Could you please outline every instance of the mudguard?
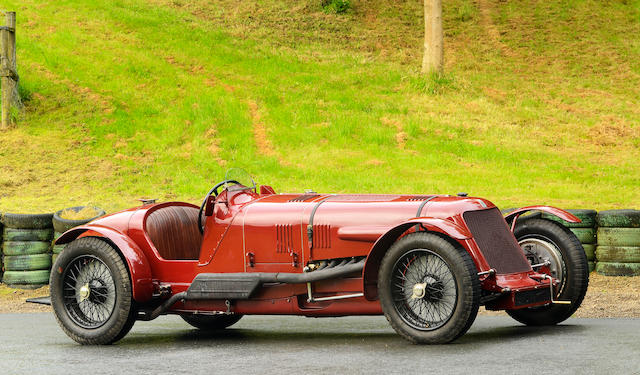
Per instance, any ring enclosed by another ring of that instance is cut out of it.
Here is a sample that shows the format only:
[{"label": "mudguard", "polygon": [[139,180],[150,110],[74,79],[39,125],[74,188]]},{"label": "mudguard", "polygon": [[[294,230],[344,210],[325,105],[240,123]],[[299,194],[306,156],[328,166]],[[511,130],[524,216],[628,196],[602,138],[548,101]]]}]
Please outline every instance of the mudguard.
[{"label": "mudguard", "polygon": [[136,243],[124,234],[111,228],[93,224],[93,225],[82,226],[76,227],[64,233],[56,240],[55,244],[66,244],[78,238],[87,237],[98,237],[107,239],[114,244],[116,248],[122,255],[126,261],[130,274],[132,285],[132,294],[135,301],[142,302],[149,301],[152,297],[153,289],[151,268],[145,255]]},{"label": "mudguard", "polygon": [[534,206],[529,206],[520,208],[510,212],[509,214],[505,216],[505,220],[510,224],[514,218],[518,217],[527,212],[532,211],[540,211],[548,213],[556,216],[568,222],[575,223],[582,222],[579,218],[568,212],[564,210],[555,207],[542,205],[538,205]]},{"label": "mudguard", "polygon": [[448,220],[433,218],[422,217],[409,220],[398,225],[389,230],[376,241],[368,255],[363,271],[364,294],[366,299],[371,300],[377,299],[377,283],[379,266],[386,252],[389,248],[401,235],[412,227],[418,225],[424,227],[427,231],[440,233],[457,240],[463,240],[473,238],[468,229]]}]

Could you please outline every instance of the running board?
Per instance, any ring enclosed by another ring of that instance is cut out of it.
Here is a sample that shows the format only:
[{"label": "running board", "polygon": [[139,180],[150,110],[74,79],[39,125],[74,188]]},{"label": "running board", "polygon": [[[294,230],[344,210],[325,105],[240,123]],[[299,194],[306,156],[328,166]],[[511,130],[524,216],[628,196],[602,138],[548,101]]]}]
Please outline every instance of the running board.
[{"label": "running board", "polygon": [[250,299],[263,283],[273,283],[300,284],[338,278],[362,271],[364,267],[365,259],[358,260],[354,259],[335,266],[308,272],[296,273],[203,273],[196,276],[187,291],[186,300],[235,299]]}]

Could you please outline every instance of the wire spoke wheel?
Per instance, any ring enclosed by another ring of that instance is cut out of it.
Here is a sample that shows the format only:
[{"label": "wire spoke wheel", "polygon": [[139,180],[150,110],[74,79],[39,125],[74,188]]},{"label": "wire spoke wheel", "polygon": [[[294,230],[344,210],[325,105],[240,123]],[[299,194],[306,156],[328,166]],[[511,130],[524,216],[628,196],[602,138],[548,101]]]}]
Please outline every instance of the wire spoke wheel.
[{"label": "wire spoke wheel", "polygon": [[449,320],[455,309],[457,297],[457,289],[454,275],[444,260],[432,251],[425,249],[417,249],[407,253],[398,260],[393,267],[392,288],[394,307],[404,321],[412,327],[419,330],[431,330],[439,328]]},{"label": "wire spoke wheel", "polygon": [[548,262],[548,274],[560,282],[554,289],[554,299],[561,301],[569,301],[569,304],[548,304],[543,306],[520,309],[505,310],[511,317],[524,324],[533,326],[552,325],[562,322],[571,316],[582,303],[588,286],[589,276],[588,262],[582,245],[574,233],[556,221],[533,218],[525,220],[518,221],[514,229],[514,235],[530,263],[537,264]]},{"label": "wire spoke wheel", "polygon": [[399,334],[412,342],[422,344],[439,344],[451,342],[466,332],[474,321],[478,310],[480,297],[480,287],[475,266],[472,259],[465,249],[445,237],[433,233],[417,232],[402,237],[391,246],[381,262],[378,279],[378,293],[383,312],[391,325]]},{"label": "wire spoke wheel", "polygon": [[95,256],[85,255],[76,258],[70,262],[63,274],[63,291],[64,307],[69,316],[75,323],[84,328],[91,329],[100,327],[108,320],[112,313],[116,304],[116,289],[114,279],[107,265]]},{"label": "wire spoke wheel", "polygon": [[62,330],[72,339],[81,344],[95,345],[100,344],[110,344],[123,338],[132,327],[137,317],[137,307],[132,295],[132,286],[130,276],[124,259],[114,246],[102,239],[94,237],[82,237],[67,244],[64,250],[57,258],[51,272],[50,283],[51,301],[55,316]]}]

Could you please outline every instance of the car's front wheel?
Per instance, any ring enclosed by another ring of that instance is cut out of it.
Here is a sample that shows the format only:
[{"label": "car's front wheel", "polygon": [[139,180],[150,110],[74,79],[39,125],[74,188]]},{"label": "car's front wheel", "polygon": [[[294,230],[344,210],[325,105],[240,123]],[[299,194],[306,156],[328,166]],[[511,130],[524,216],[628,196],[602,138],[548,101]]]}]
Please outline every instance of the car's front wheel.
[{"label": "car's front wheel", "polygon": [[385,255],[380,267],[378,283],[378,292],[383,312],[393,328],[401,335],[412,342],[422,344],[438,344],[450,342],[461,336],[470,328],[478,312],[480,296],[480,288],[476,268],[470,256],[462,247],[436,234],[420,232],[407,235],[396,242]]},{"label": "car's front wheel", "polygon": [[71,338],[81,344],[110,344],[122,338],[131,328],[135,320],[135,312],[133,306],[131,282],[126,266],[116,250],[106,242],[96,238],[86,237],[74,241],[65,247],[65,251],[60,254],[53,266],[50,278],[50,287],[51,301],[57,321],[65,333]]}]

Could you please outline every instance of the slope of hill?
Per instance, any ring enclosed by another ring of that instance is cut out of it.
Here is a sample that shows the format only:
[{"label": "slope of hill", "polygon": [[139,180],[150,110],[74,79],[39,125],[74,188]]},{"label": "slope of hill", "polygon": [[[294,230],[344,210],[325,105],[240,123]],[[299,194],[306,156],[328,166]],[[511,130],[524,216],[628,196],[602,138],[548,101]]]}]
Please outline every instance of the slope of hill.
[{"label": "slope of hill", "polygon": [[273,184],[277,191],[299,191],[308,187],[318,191],[446,193],[465,191],[491,199],[501,206],[545,203],[568,207],[639,207],[640,198],[640,1],[541,1],[453,0],[445,2],[445,76],[424,78],[419,74],[422,32],[421,1],[354,0],[347,14],[325,13],[317,0],[267,2],[255,0],[168,0],[62,1],[5,0],[2,6],[18,12],[18,65],[26,107],[18,127],[0,135],[0,211],[39,211],[90,203],[112,210],[129,206],[140,196],[196,201],[232,166],[246,168],[261,183]]}]

